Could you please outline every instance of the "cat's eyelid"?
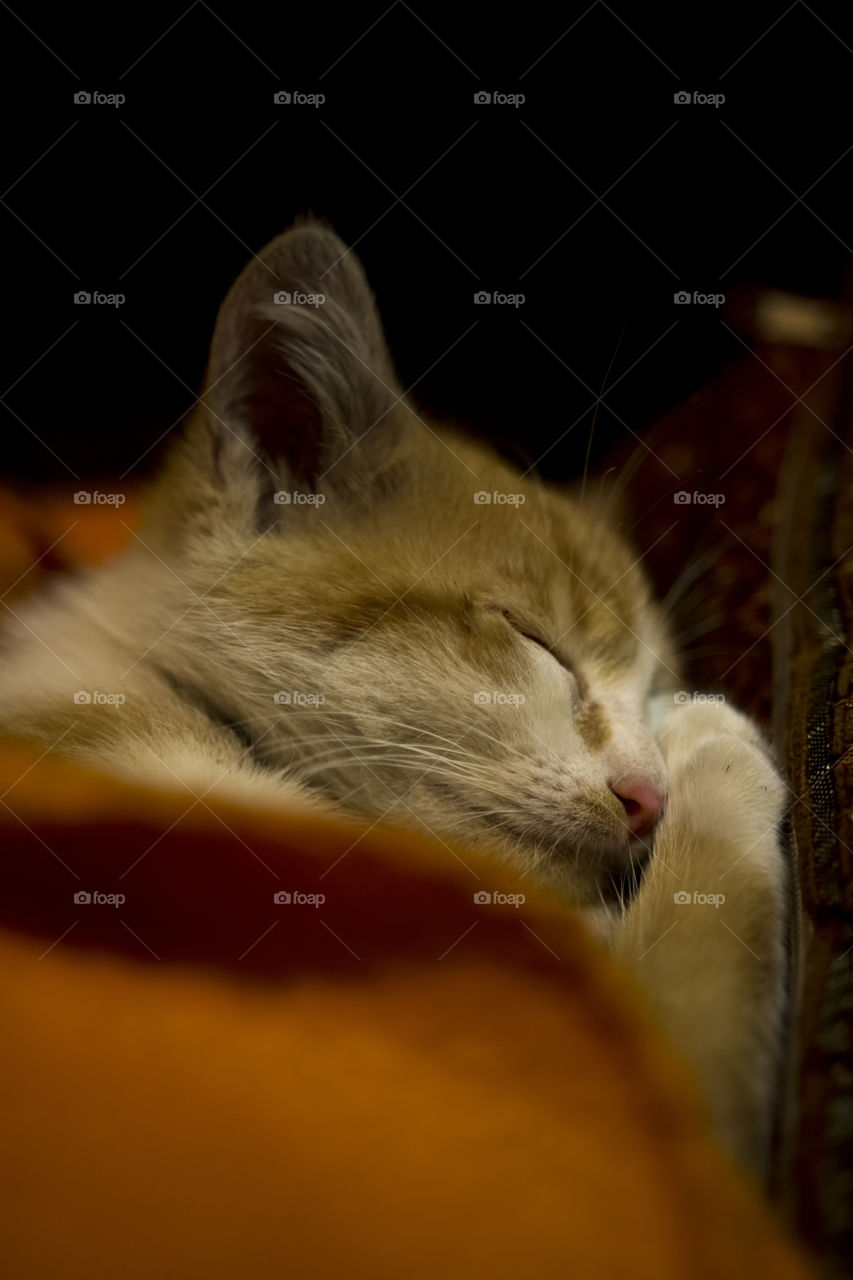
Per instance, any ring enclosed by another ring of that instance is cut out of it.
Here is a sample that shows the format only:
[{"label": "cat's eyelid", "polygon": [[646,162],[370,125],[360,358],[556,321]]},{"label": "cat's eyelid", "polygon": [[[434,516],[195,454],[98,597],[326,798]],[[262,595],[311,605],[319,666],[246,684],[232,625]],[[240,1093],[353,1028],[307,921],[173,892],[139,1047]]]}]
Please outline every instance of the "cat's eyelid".
[{"label": "cat's eyelid", "polygon": [[490,612],[497,612],[519,633],[550,651],[550,646],[537,631],[535,627],[509,608],[495,604],[488,604],[485,609]]},{"label": "cat's eyelid", "polygon": [[538,633],[536,629],[512,611],[499,605],[486,605],[487,610],[491,612],[499,612],[518,633],[543,649],[559,663],[576,681],[579,688],[583,689],[583,683],[579,674],[572,663],[561,654]]}]

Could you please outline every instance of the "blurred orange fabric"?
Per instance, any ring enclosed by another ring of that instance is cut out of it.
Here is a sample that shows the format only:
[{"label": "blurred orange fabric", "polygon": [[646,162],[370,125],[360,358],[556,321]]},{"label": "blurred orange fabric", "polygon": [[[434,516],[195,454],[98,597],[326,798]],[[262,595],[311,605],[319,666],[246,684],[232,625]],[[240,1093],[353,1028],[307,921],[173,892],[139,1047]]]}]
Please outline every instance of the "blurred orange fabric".
[{"label": "blurred orange fabric", "polygon": [[[560,903],[469,852],[392,830],[277,814],[124,784],[17,743],[0,746],[2,1093],[7,1102],[2,1149],[2,1257],[14,1278],[270,1277],[581,1277],[585,1280],[725,1280],[806,1278],[809,1269],[753,1190],[713,1145],[686,1071],[664,1045],[636,993]],[[4,500],[0,532],[0,592],[15,584],[7,603],[46,578],[119,550],[136,508],[74,507],[71,495],[53,492]],[[475,902],[476,892],[524,894],[525,902]]]}]

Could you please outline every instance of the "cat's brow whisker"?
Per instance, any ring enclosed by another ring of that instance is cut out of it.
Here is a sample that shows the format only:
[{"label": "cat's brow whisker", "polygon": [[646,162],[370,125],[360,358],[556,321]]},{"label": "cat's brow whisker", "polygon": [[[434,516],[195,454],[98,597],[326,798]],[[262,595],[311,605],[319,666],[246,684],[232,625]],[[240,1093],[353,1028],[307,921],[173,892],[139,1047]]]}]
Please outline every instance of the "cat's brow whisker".
[{"label": "cat's brow whisker", "polygon": [[[611,510],[627,486],[647,452],[642,446],[637,445],[621,468],[615,475],[609,490],[603,501],[586,508],[598,521],[601,526],[609,528],[612,522]],[[607,475],[613,472],[616,468],[611,468],[602,479],[602,484]]]},{"label": "cat's brow whisker", "polygon": [[[328,773],[335,769],[356,764],[372,765],[374,764],[391,763],[395,769],[408,770],[420,770],[423,776],[443,776],[459,782],[459,775],[457,771],[439,767],[435,765],[424,770],[423,762],[393,758],[389,760],[382,757],[363,758],[349,756],[330,761],[325,761],[315,767],[307,764],[294,770],[295,779],[305,781],[319,770]],[[494,794],[499,795],[496,789]]]},{"label": "cat's brow whisker", "polygon": [[683,652],[684,646],[693,640],[699,638],[718,627],[726,621],[726,617],[723,613],[719,612],[709,616],[702,622],[674,637],[674,643],[678,646],[680,651]]},{"label": "cat's brow whisker", "polygon": [[[344,711],[338,712],[323,706],[322,710],[313,709],[297,710],[288,709],[284,714],[279,715],[274,712],[265,712],[263,720],[271,725],[278,724],[285,727],[297,720],[313,719],[315,725],[323,725],[331,718],[337,716],[352,723],[352,712]],[[469,752],[468,748],[459,747],[459,739],[452,739],[417,726],[410,726],[402,722],[389,719],[379,714],[364,713],[363,720],[376,719],[385,724],[397,726],[410,731],[415,736],[429,737],[448,744],[442,749]],[[367,741],[369,736],[359,729],[353,733],[361,741]],[[330,726],[328,734],[323,737],[339,736],[340,731]],[[308,740],[295,733],[293,739],[303,743]],[[483,732],[474,726],[470,726],[468,732]],[[241,723],[248,725],[253,722],[247,720]],[[394,745],[407,745],[400,741]]]},{"label": "cat's brow whisker", "polygon": [[[405,729],[415,735],[423,735],[436,738],[457,747],[461,739],[448,737],[428,730],[421,726],[413,725],[387,717],[382,713],[366,711],[360,713],[365,720],[377,719],[381,723]],[[352,720],[352,711],[338,711],[323,705],[322,710],[309,709],[289,710],[285,714],[287,719],[304,716],[313,716],[319,723],[335,715]],[[470,733],[484,737],[491,742],[493,737],[477,725],[468,724],[464,736]]]},{"label": "cat's brow whisker", "polygon": [[595,427],[609,377],[619,352],[627,327],[627,322],[620,334],[603,378],[601,387],[596,401],[590,426],[585,456],[581,490],[581,501],[585,497],[589,466]]},{"label": "cat's brow whisker", "polygon": [[666,429],[666,424],[661,424],[644,434],[644,442],[637,444],[615,478],[605,501],[598,506],[597,513],[600,525],[612,529],[613,523],[612,508],[624,494],[640,466],[650,453],[654,454]]},{"label": "cat's brow whisker", "polygon": [[461,769],[458,763],[452,760],[446,761],[436,757],[431,764],[420,758],[414,760],[408,756],[385,751],[352,751],[346,756],[326,756],[308,760],[303,764],[294,763],[290,765],[303,775],[308,771],[315,772],[319,769],[335,768],[344,765],[372,764],[381,765],[391,765],[396,768],[421,769],[424,776],[439,771],[439,766],[446,766],[440,770],[446,776],[480,785],[487,784],[489,775],[485,770],[481,773]]},{"label": "cat's brow whisker", "polygon": [[439,749],[446,754],[438,756],[438,748],[432,749],[411,743],[368,737],[360,733],[345,734],[334,731],[333,732],[306,737],[296,733],[291,740],[294,747],[302,748],[331,743],[354,745],[388,746],[425,755],[431,755],[435,758],[446,758],[447,754],[453,752],[460,756],[462,760],[470,759],[474,762],[477,758],[465,750],[448,746]]},{"label": "cat's brow whisker", "polygon": [[[411,743],[371,737],[361,734],[339,734],[334,731],[330,734],[320,735],[314,738],[294,737],[291,745],[301,749],[314,744],[323,744],[331,751],[337,751],[342,746],[349,749],[357,748],[363,751],[379,749],[394,753],[408,753],[446,763],[470,771],[481,771],[488,777],[490,773],[489,767],[478,757],[472,753],[461,748],[451,748],[435,749]],[[321,753],[312,757],[311,764],[315,763],[323,757]],[[449,757],[449,751],[454,751],[459,758],[455,759]]]},{"label": "cat's brow whisker", "polygon": [[660,606],[668,618],[686,589],[718,561],[732,540],[727,537],[720,540],[688,563],[676,578],[661,601]]},{"label": "cat's brow whisker", "polygon": [[[398,727],[418,735],[425,735],[431,737],[450,743],[453,747],[458,747],[459,741],[450,737],[427,730],[420,726],[411,725],[403,721],[395,720],[377,713],[376,718],[381,719],[382,723]],[[476,726],[472,726],[472,731],[479,732]],[[366,718],[373,718],[369,712]]]},{"label": "cat's brow whisker", "polygon": [[[450,739],[439,739],[450,744],[436,749],[446,753],[453,752],[478,763],[482,762],[482,758],[468,748],[459,746]],[[427,752],[431,749],[429,745],[425,746],[419,743],[413,743],[385,738],[371,737],[367,740],[377,743],[381,742],[413,751]]]}]

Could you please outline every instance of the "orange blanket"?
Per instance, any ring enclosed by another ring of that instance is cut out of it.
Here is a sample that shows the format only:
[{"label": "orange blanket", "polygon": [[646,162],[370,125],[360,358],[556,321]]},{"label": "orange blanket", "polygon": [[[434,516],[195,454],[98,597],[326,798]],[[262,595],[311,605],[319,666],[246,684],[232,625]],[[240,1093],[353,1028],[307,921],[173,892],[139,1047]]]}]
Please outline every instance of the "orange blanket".
[{"label": "orange blanket", "polygon": [[[713,1146],[686,1072],[664,1046],[633,990],[559,903],[473,855],[390,830],[264,813],[135,788],[11,743],[0,748],[2,1090],[6,1103],[2,1164],[2,1255],[12,1277],[350,1277],[568,1277],[642,1280],[806,1277],[807,1268],[753,1192]],[[79,508],[56,496],[36,502],[8,501],[0,531],[0,592],[19,580],[6,603],[43,575],[118,547],[128,513]],[[475,892],[525,894],[525,903],[474,901]],[[36,568],[26,571],[75,518],[80,521]]]}]

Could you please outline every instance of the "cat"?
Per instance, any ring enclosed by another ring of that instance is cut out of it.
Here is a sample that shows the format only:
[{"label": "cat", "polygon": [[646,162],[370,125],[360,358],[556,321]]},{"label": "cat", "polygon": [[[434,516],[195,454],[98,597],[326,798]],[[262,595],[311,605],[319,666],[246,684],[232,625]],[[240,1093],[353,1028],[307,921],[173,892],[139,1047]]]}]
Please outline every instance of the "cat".
[{"label": "cat", "polygon": [[[517,470],[485,446],[419,412],[396,378],[373,296],[357,258],[326,225],[307,219],[286,230],[251,260],[226,297],[215,327],[203,392],[156,480],[130,547],[112,562],[27,603],[3,635],[0,727],[116,775],[264,804],[378,817],[485,850],[560,892],[642,985],[672,1042],[692,1062],[722,1144],[760,1177],[767,1167],[784,1013],[786,871],[778,834],[786,791],[757,727],[729,705],[676,701],[678,659],[640,563],[600,510]],[[121,692],[122,713],[84,696],[90,690]]]}]

